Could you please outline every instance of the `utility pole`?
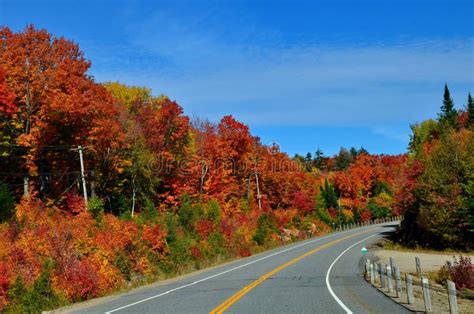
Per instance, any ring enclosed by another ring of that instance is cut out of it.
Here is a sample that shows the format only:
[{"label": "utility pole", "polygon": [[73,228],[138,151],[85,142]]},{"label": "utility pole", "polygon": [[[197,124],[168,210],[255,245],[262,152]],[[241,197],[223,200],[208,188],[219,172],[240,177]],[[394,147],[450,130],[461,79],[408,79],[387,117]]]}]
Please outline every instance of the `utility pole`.
[{"label": "utility pole", "polygon": [[[262,209],[261,202],[262,195],[260,194],[259,179],[258,174],[258,170],[259,154],[258,149],[256,144],[254,144],[255,152],[256,150],[255,163],[255,172],[256,184],[257,194],[257,198],[259,209],[260,210]],[[250,185],[250,179],[249,181],[249,187]]]},{"label": "utility pole", "polygon": [[258,202],[259,210],[261,210],[261,201],[262,195],[260,193],[259,181],[258,172],[258,154],[256,158],[255,170],[256,184],[257,194],[257,198]]},{"label": "utility pole", "polygon": [[136,195],[135,180],[133,176],[132,179],[132,184],[133,188],[132,197],[132,203],[131,216],[132,218],[134,217],[135,205],[136,199]]},{"label": "utility pole", "polygon": [[77,151],[78,149],[80,159],[81,177],[83,189],[83,194],[86,206],[87,209],[88,198],[87,197],[87,190],[85,176],[84,171],[83,152],[83,151],[85,148],[86,147],[78,146]]},{"label": "utility pole", "polygon": [[339,196],[338,201],[338,214],[339,224],[341,224],[341,200]]},{"label": "utility pole", "polygon": [[261,201],[262,195],[260,193],[259,183],[258,172],[256,168],[255,171],[256,182],[257,192],[257,198],[258,202],[259,210],[261,210]]}]

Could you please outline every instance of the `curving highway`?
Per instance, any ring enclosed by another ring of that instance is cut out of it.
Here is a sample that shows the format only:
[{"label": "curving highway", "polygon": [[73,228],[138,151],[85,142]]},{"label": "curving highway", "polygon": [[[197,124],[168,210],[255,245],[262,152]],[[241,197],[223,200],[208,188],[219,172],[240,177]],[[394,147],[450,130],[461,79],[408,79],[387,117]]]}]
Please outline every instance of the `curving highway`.
[{"label": "curving highway", "polygon": [[285,246],[223,265],[171,280],[139,288],[126,293],[98,299],[61,309],[59,312],[86,313],[314,313],[409,313],[406,309],[393,302],[364,281],[361,275],[364,258],[360,250],[393,229],[395,223],[387,223],[335,233]]}]

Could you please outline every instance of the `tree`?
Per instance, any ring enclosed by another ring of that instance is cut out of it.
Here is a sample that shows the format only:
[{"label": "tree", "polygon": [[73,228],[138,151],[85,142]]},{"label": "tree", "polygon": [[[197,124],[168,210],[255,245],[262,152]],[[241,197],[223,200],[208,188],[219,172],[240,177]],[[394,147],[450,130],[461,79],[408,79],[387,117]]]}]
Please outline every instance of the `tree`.
[{"label": "tree", "polygon": [[117,82],[107,82],[102,84],[114,97],[116,99],[120,101],[129,109],[131,109],[131,107],[138,99],[146,102],[152,100],[151,89],[144,87],[132,86],[128,86],[124,84]]},{"label": "tree", "polygon": [[358,152],[356,148],[355,147],[351,147],[349,150],[350,155],[352,160],[355,160],[357,158],[358,154]]},{"label": "tree", "polygon": [[170,204],[175,202],[176,197],[183,193],[178,190],[184,185],[185,168],[187,159],[190,152],[190,142],[191,140],[189,118],[183,115],[183,108],[176,103],[165,96],[154,98],[149,102],[137,102],[132,106],[137,124],[144,137],[144,141],[147,149],[153,154],[154,161],[153,166],[153,175],[162,179],[156,190],[160,198],[168,200]]},{"label": "tree", "polygon": [[341,147],[340,151],[339,152],[334,158],[334,163],[336,170],[343,170],[349,167],[349,166],[353,160],[353,157],[349,151],[345,148]]},{"label": "tree", "polygon": [[326,209],[327,208],[338,208],[338,195],[333,185],[329,182],[327,178],[326,178],[324,182],[324,185],[320,187],[320,192],[324,201]]},{"label": "tree", "polygon": [[[129,86],[116,82],[110,82],[102,84],[111,93],[118,106],[123,107],[123,112],[121,120],[121,126],[125,134],[125,145],[127,149],[121,151],[121,156],[124,161],[124,171],[116,180],[122,187],[121,193],[112,195],[111,201],[116,204],[110,204],[111,210],[115,213],[130,213],[133,218],[136,209],[146,209],[151,197],[156,194],[156,190],[161,180],[156,174],[150,166],[157,160],[151,150],[146,143],[146,137],[143,131],[143,126],[138,119],[142,111],[148,106],[153,106],[154,99],[151,94],[151,90],[145,87]],[[124,200],[122,206],[118,205],[120,197]],[[117,200],[112,199],[116,195]]]},{"label": "tree", "polygon": [[410,141],[408,147],[410,153],[417,157],[420,157],[431,143],[433,141],[439,137],[440,128],[439,123],[432,119],[429,119],[424,121],[419,124],[414,124],[410,126],[412,133],[410,136]]},{"label": "tree", "polygon": [[15,155],[10,165],[24,174],[25,194],[34,185],[41,196],[55,198],[62,194],[78,176],[67,176],[79,167],[70,166],[76,163],[76,154],[67,149],[79,145],[88,146],[89,162],[102,170],[115,164],[111,158],[111,151],[121,137],[117,122],[118,114],[112,103],[112,99],[102,86],[96,84],[87,72],[91,64],[84,56],[78,45],[63,38],[54,37],[45,30],[37,30],[30,24],[22,32],[13,33],[6,27],[0,29],[0,67],[4,68],[6,74],[7,90],[15,96],[10,112],[1,105],[0,118],[2,129],[0,142],[7,141],[10,146],[15,147]]},{"label": "tree", "polygon": [[474,126],[474,101],[472,98],[471,94],[469,92],[468,96],[467,107],[467,112],[468,116],[467,123],[468,126]]},{"label": "tree", "polygon": [[367,155],[370,153],[363,147],[361,147],[358,151],[358,155],[364,154]]},{"label": "tree", "polygon": [[441,112],[438,119],[440,122],[444,124],[452,127],[455,128],[457,124],[457,117],[458,113],[454,107],[454,103],[450,95],[450,92],[448,88],[447,84],[445,84],[444,93],[443,104],[441,107]]},{"label": "tree", "polygon": [[325,167],[325,163],[326,159],[323,152],[319,147],[315,153],[314,161],[315,167],[316,167],[321,170],[323,170]]},{"label": "tree", "polygon": [[313,166],[313,160],[312,156],[310,152],[309,151],[306,155],[305,160],[304,159],[305,163],[306,170],[310,172]]},{"label": "tree", "polygon": [[474,133],[467,129],[461,129],[457,131],[452,130],[438,139],[432,140],[430,148],[420,155],[415,155],[411,161],[410,171],[407,175],[408,179],[397,198],[397,206],[401,206],[404,219],[401,228],[402,241],[410,245],[421,245],[437,249],[452,248],[469,249],[473,247],[473,224],[472,205],[474,162]]},{"label": "tree", "polygon": [[[4,68],[0,65],[0,111],[5,118],[11,118],[13,114],[17,111],[17,107],[14,103],[14,101],[15,95],[11,92],[8,89],[7,85],[5,81],[6,75]],[[2,122],[0,119],[0,127],[2,126]]]}]

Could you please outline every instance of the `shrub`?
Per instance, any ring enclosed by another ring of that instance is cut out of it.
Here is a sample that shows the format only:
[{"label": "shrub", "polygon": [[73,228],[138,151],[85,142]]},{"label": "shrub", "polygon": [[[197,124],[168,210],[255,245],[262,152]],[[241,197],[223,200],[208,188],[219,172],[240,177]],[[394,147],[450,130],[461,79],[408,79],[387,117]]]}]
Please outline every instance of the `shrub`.
[{"label": "shrub", "polygon": [[464,288],[459,291],[459,297],[462,298],[474,301],[474,291],[469,289]]},{"label": "shrub", "polygon": [[151,250],[156,253],[162,256],[167,253],[167,247],[166,238],[167,234],[160,225],[157,224],[153,226],[145,226],[143,233],[143,240],[148,243]]},{"label": "shrub", "polygon": [[51,276],[52,262],[46,262],[43,266],[41,274],[35,281],[31,287],[26,287],[22,279],[18,276],[10,288],[9,293],[9,297],[11,301],[11,305],[7,308],[7,312],[20,313],[40,313],[41,311],[55,308],[65,304],[65,300],[53,291],[51,283]]},{"label": "shrub", "polygon": [[[463,257],[462,254],[459,258],[459,262],[454,256],[454,262],[452,263],[448,261],[445,266],[440,271],[445,278],[444,283],[447,278],[446,277],[450,277],[456,285],[458,289],[466,288],[471,290],[474,289],[474,268],[471,261],[470,257]],[[449,276],[444,275],[445,272],[449,273]]]},{"label": "shrub", "polygon": [[205,219],[199,219],[196,223],[195,228],[198,234],[200,239],[205,240],[207,239],[209,234],[213,231],[214,227],[213,223],[211,220]]},{"label": "shrub", "polygon": [[93,297],[97,297],[99,294],[99,278],[98,269],[92,264],[88,258],[83,257],[82,259],[76,259],[68,266],[68,271],[64,273],[64,280],[60,287],[65,295],[72,301],[81,301]]},{"label": "shrub", "polygon": [[120,252],[116,254],[113,265],[119,269],[123,277],[128,281],[131,281],[132,267],[130,260],[124,253]]},{"label": "shrub", "polygon": [[322,208],[318,208],[317,211],[317,215],[320,220],[329,225],[331,225],[333,222],[333,220],[329,214],[326,210],[327,209]]},{"label": "shrub", "polygon": [[265,242],[267,238],[270,233],[270,225],[268,217],[266,214],[263,214],[259,217],[257,230],[253,238],[253,240],[259,245],[263,245]]},{"label": "shrub", "polygon": [[474,289],[474,269],[470,258],[466,256],[467,257],[460,256],[459,261],[455,258],[451,272],[453,280],[459,289],[463,288]]},{"label": "shrub", "polygon": [[20,307],[23,299],[27,291],[26,287],[21,276],[17,276],[14,281],[10,286],[8,292],[8,299],[9,299],[11,303],[8,309],[12,309]]},{"label": "shrub", "polygon": [[142,210],[140,214],[140,223],[152,222],[156,221],[158,217],[158,213],[152,200],[145,198],[143,202],[144,204],[142,208]]},{"label": "shrub", "polygon": [[83,197],[79,195],[78,195],[76,191],[72,191],[72,192],[67,193],[65,197],[65,203],[66,207],[65,210],[75,215],[79,214],[85,210],[85,202]]},{"label": "shrub", "polygon": [[218,224],[219,222],[220,224],[221,216],[221,210],[219,204],[216,200],[212,199],[208,202],[205,217],[210,220]]},{"label": "shrub", "polygon": [[179,206],[178,211],[178,221],[183,228],[188,231],[192,229],[196,219],[202,214],[202,209],[199,205],[193,206],[191,198],[186,194],[181,197]]},{"label": "shrub", "polygon": [[221,233],[217,231],[214,231],[209,234],[208,238],[208,242],[210,247],[212,257],[213,256],[222,255],[226,255],[225,239],[222,233]]},{"label": "shrub", "polygon": [[445,285],[447,280],[452,280],[449,268],[447,265],[445,265],[441,267],[441,268],[438,272],[435,281],[440,284]]},{"label": "shrub", "polygon": [[361,220],[364,221],[368,221],[372,218],[372,214],[370,210],[367,208],[365,208],[363,212],[361,214]]},{"label": "shrub", "polygon": [[9,267],[10,265],[7,264],[3,262],[0,262],[0,311],[4,308],[8,301],[7,299],[7,295],[10,284],[11,278],[11,273]]},{"label": "shrub", "polygon": [[167,235],[166,240],[168,244],[170,244],[175,241],[177,237],[176,232],[176,219],[172,212],[168,212],[165,216],[165,222],[167,233]]},{"label": "shrub", "polygon": [[88,204],[88,210],[96,221],[97,224],[100,225],[103,223],[104,206],[103,202],[100,198],[94,197],[93,197],[89,199]]},{"label": "shrub", "polygon": [[301,212],[303,214],[307,214],[313,211],[315,206],[313,199],[306,193],[301,191],[300,191],[293,193],[292,206],[298,208]]},{"label": "shrub", "polygon": [[372,217],[377,219],[387,217],[389,214],[389,209],[385,207],[379,207],[373,200],[369,201],[368,207],[367,207],[370,212],[372,216]]},{"label": "shrub", "polygon": [[168,262],[170,267],[168,269],[164,269],[165,271],[174,272],[178,272],[184,266],[188,265],[192,258],[191,249],[192,244],[191,239],[185,236],[178,236],[173,242],[169,244],[169,257]]}]

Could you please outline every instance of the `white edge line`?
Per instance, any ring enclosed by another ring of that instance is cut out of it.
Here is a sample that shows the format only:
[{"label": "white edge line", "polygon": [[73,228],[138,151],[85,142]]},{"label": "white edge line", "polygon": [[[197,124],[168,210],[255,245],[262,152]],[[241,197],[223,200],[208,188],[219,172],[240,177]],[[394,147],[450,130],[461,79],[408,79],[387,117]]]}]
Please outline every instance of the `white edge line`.
[{"label": "white edge line", "polygon": [[[271,254],[255,260],[224,271],[202,279],[195,281],[191,283],[174,288],[153,296],[137,301],[109,311],[105,312],[105,314],[108,314],[122,310],[133,306],[168,294],[185,288],[214,278],[225,274],[253,264],[271,257],[276,256],[303,246],[309,245],[316,242],[339,235],[353,231],[361,230],[359,229],[353,229],[333,234],[312,240],[306,242],[298,245],[293,246],[284,250],[276,252]],[[326,278],[326,282],[329,288],[328,275]],[[334,297],[337,299],[337,297],[330,290]],[[331,264],[330,268],[333,266]],[[344,306],[342,303],[341,301],[342,306]],[[347,248],[350,249],[351,247]]]},{"label": "white edge line", "polygon": [[351,314],[353,313],[337,296],[334,292],[330,284],[329,279],[330,273],[333,267],[338,260],[348,251],[357,245],[363,242],[372,237],[376,236],[378,234],[374,234],[361,240],[353,244],[343,251],[332,263],[329,267],[327,272],[326,275],[326,284],[328,289],[330,293],[334,299],[343,309],[347,314]]}]

